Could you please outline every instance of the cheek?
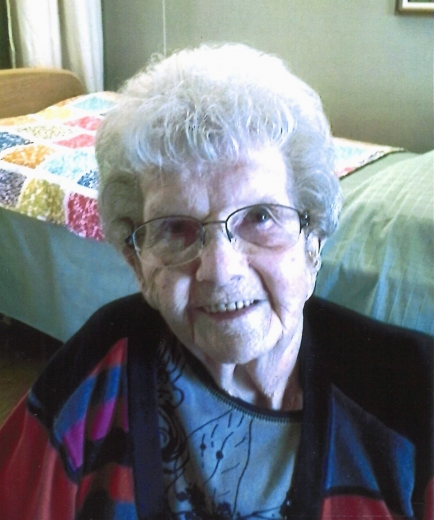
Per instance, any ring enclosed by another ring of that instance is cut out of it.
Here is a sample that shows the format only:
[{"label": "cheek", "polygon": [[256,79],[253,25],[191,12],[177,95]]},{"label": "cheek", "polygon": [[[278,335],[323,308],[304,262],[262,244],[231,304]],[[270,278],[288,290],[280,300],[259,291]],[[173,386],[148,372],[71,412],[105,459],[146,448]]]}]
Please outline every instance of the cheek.
[{"label": "cheek", "polygon": [[159,304],[161,297],[161,283],[160,281],[162,273],[162,268],[157,268],[153,269],[142,266],[142,271],[141,286],[142,292],[148,304],[155,309],[159,309]]},{"label": "cheek", "polygon": [[262,264],[262,270],[260,266],[257,270],[261,272],[264,285],[269,295],[270,301],[272,306],[282,319],[289,314],[298,314],[302,311],[305,301],[311,296],[314,286],[315,280],[315,276],[311,268],[307,263],[303,252],[300,254],[284,254],[280,256],[275,256]]},{"label": "cheek", "polygon": [[147,302],[154,308],[160,311],[167,321],[178,321],[185,318],[188,307],[190,288],[190,281],[189,277],[177,272],[174,272],[164,268],[159,268],[149,269],[143,269],[143,278],[142,291]]}]

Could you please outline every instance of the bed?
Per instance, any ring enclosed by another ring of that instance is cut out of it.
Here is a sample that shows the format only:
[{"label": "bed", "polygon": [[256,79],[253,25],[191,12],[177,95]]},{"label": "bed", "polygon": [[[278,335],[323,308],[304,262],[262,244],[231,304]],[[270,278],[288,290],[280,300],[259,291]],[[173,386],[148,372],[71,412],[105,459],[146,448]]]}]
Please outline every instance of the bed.
[{"label": "bed", "polygon": [[[104,115],[116,102],[116,94],[109,92],[85,94],[77,78],[71,76],[53,88],[55,74],[65,74],[61,71],[38,71],[38,79],[15,81],[16,87],[8,90],[2,87],[5,80],[0,73],[0,206],[0,312],[61,340],[68,339],[95,310],[108,301],[138,291],[134,276],[122,258],[105,242],[97,214],[96,193],[98,178],[93,145],[95,132]],[[434,335],[434,292],[433,261],[434,257],[433,176],[433,153],[417,154],[387,146],[335,139],[338,156],[337,170],[346,200],[338,231],[324,246],[323,261],[316,288],[317,295],[377,319]],[[56,93],[35,104],[36,95],[48,91]]]}]

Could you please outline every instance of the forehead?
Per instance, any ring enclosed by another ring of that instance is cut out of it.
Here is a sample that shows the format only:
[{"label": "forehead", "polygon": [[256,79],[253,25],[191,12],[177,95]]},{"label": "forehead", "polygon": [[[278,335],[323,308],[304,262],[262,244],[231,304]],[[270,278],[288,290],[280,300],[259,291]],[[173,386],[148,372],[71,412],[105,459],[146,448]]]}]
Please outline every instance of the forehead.
[{"label": "forehead", "polygon": [[144,220],[166,215],[175,214],[191,215],[201,219],[211,216],[215,216],[230,212],[241,207],[264,202],[292,205],[291,188],[291,176],[280,153],[276,149],[268,148],[252,153],[250,160],[231,165],[205,167],[200,170],[189,168],[172,172],[160,172],[145,178],[142,185],[144,196]]}]

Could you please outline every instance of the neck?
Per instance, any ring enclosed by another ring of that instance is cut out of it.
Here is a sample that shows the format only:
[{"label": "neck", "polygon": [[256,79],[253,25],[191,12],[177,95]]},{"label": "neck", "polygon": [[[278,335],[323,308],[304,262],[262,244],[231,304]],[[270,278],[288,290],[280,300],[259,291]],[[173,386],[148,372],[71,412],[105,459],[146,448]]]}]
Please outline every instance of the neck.
[{"label": "neck", "polygon": [[299,380],[299,372],[297,358],[301,340],[302,324],[288,343],[282,340],[269,352],[245,364],[218,364],[209,359],[203,360],[208,370],[220,388],[233,396],[260,407],[274,410],[291,411],[301,410],[303,406],[303,395]]}]

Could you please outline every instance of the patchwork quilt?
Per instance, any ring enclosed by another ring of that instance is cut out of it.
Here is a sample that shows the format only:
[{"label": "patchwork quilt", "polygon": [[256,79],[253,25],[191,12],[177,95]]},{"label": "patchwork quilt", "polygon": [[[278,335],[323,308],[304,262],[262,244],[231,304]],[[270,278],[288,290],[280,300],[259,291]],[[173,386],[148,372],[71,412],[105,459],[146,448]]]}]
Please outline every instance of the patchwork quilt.
[{"label": "patchwork quilt", "polygon": [[[34,218],[62,225],[77,235],[98,240],[104,240],[97,209],[98,174],[94,148],[95,133],[105,115],[116,103],[117,94],[109,91],[85,95],[60,102],[38,113],[0,120],[0,206]],[[379,158],[398,149],[387,146],[382,146],[336,138],[337,162],[337,176],[342,177]]]}]

